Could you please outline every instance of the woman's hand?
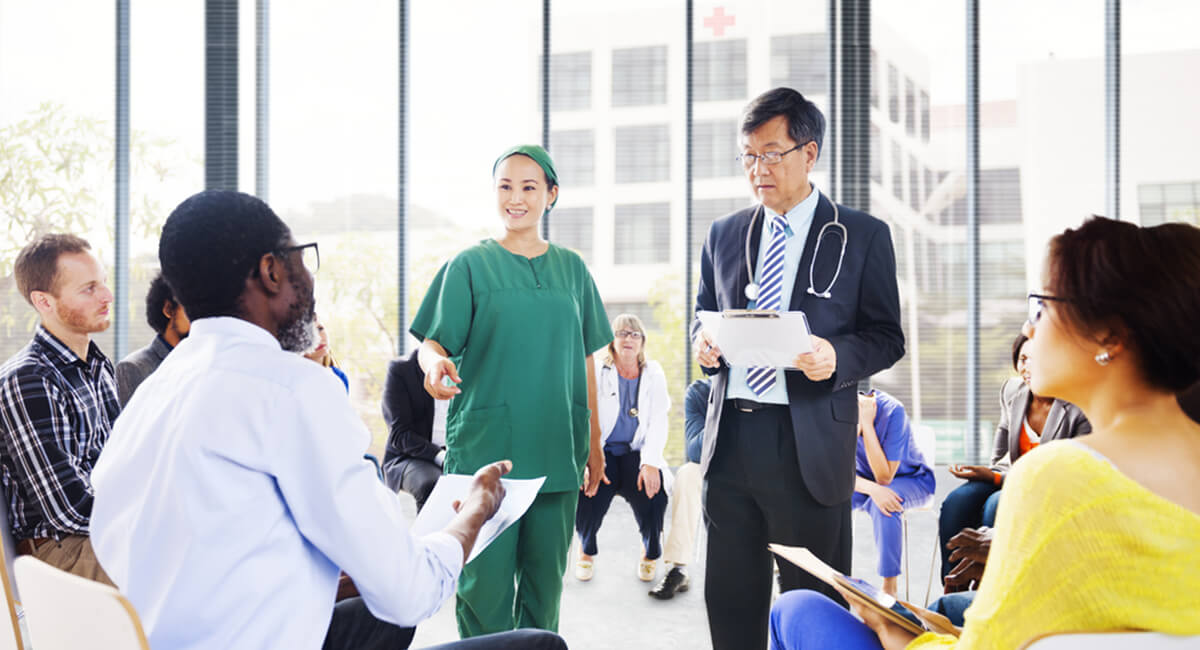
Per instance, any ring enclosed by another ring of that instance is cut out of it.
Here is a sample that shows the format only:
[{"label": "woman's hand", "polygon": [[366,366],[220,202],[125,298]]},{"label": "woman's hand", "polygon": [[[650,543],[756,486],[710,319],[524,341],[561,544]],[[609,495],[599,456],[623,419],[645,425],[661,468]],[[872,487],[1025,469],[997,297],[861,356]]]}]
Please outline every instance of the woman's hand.
[{"label": "woman's hand", "polygon": [[442,358],[431,365],[425,376],[424,388],[435,400],[447,400],[462,392],[457,386],[444,386],[443,377],[448,377],[456,384],[462,381],[458,374],[454,362],[447,358]]},{"label": "woman's hand", "polygon": [[584,492],[584,495],[590,498],[595,496],[598,490],[601,479],[606,485],[611,483],[608,479],[605,473],[605,459],[602,447],[596,446],[592,446],[590,450],[588,459],[584,471],[584,479],[580,489]]},{"label": "woman's hand", "polygon": [[894,491],[885,486],[875,484],[868,494],[878,509],[886,516],[890,517],[892,513],[899,513],[903,512],[903,498]]},{"label": "woman's hand", "polygon": [[995,473],[988,467],[972,465],[951,465],[948,469],[953,476],[972,481],[978,481],[990,483],[994,482]]},{"label": "woman's hand", "polygon": [[835,583],[834,587],[850,605],[851,611],[862,619],[864,623],[877,635],[882,646],[888,650],[895,648],[903,648],[916,637],[916,636],[872,609],[860,604],[858,597]]},{"label": "woman's hand", "polygon": [[660,471],[657,467],[646,464],[641,465],[637,481],[637,489],[644,491],[648,498],[653,499],[658,492],[661,486],[661,476]]}]

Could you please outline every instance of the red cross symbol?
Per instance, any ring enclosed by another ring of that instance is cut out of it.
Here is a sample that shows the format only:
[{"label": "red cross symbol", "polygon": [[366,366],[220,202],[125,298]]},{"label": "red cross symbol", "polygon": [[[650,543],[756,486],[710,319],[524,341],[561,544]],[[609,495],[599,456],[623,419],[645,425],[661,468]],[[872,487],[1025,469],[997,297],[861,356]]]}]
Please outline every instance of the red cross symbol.
[{"label": "red cross symbol", "polygon": [[713,29],[714,36],[720,37],[723,36],[726,28],[731,27],[735,24],[735,17],[731,15],[725,15],[725,11],[723,7],[716,7],[712,16],[704,18],[703,23],[704,27]]}]

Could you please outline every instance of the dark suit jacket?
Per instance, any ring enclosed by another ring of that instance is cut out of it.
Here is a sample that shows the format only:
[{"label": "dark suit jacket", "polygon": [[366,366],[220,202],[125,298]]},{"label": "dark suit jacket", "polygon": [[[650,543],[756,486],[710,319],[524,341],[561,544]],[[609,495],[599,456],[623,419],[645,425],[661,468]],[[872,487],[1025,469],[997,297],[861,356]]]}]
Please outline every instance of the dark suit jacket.
[{"label": "dark suit jacket", "polygon": [[151,374],[155,371],[165,358],[173,349],[161,335],[156,335],[149,345],[130,354],[116,365],[115,370],[118,392],[118,398],[122,408],[128,403],[137,387]]},{"label": "dark suit jacket", "polygon": [[[1031,396],[1030,390],[1020,378],[1009,378],[1001,388],[1001,415],[994,439],[994,448],[990,466],[993,471],[1006,474],[1020,455],[1019,440],[1023,423]],[[1041,437],[1042,443],[1058,439],[1074,438],[1091,432],[1091,425],[1080,409],[1073,404],[1056,399],[1049,410]]]},{"label": "dark suit jacket", "polygon": [[[849,230],[842,268],[828,300],[808,294],[810,268],[817,234],[823,224],[833,221],[833,204],[821,195],[797,271],[789,309],[804,311],[812,333],[831,341],[836,353],[836,371],[827,381],[812,382],[800,371],[785,372],[799,466],[806,486],[817,501],[829,506],[849,500],[854,490],[857,412],[857,382],[893,365],[904,353],[904,336],[900,322],[900,309],[893,244],[887,224],[865,213],[840,206],[839,221]],[[744,290],[751,278],[745,262],[745,242],[755,207],[749,207],[713,222],[703,248],[696,310],[745,309],[748,302]],[[702,470],[706,475],[716,447],[729,367],[723,364],[720,369],[704,369],[713,376],[702,456]],[[827,286],[837,267],[840,244],[838,235],[827,233],[814,268],[814,283],[819,291]],[[761,217],[752,232],[750,260],[757,260],[761,226]],[[693,323],[694,332],[699,330],[699,320]]]},{"label": "dark suit jacket", "polygon": [[383,417],[389,428],[389,436],[384,460],[385,464],[393,459],[419,458],[433,462],[441,448],[431,443],[434,412],[434,400],[423,388],[424,374],[417,361],[417,353],[415,349],[408,358],[390,361],[382,401]]}]

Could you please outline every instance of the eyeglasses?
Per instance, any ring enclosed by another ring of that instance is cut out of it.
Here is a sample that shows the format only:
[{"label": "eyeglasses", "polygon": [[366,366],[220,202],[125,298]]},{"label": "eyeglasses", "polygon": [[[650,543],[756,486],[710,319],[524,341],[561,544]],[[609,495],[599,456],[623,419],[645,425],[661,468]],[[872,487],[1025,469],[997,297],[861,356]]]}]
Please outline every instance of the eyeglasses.
[{"label": "eyeglasses", "polygon": [[620,330],[615,333],[615,338],[630,338],[634,340],[640,340],[644,338],[644,336],[641,332],[630,330]]},{"label": "eyeglasses", "polygon": [[1029,293],[1027,298],[1028,302],[1027,320],[1030,325],[1035,325],[1041,317],[1045,309],[1045,301],[1069,302],[1069,299],[1062,297],[1041,294]]},{"label": "eyeglasses", "polygon": [[310,273],[314,274],[320,269],[320,256],[317,242],[312,242],[306,244],[282,248],[278,252],[284,254],[296,251],[301,251],[303,265]]},{"label": "eyeglasses", "polygon": [[744,153],[736,156],[736,160],[740,161],[746,169],[750,169],[760,160],[767,165],[775,165],[783,161],[784,156],[803,147],[804,143],[782,152],[769,151],[759,155],[748,153]]}]

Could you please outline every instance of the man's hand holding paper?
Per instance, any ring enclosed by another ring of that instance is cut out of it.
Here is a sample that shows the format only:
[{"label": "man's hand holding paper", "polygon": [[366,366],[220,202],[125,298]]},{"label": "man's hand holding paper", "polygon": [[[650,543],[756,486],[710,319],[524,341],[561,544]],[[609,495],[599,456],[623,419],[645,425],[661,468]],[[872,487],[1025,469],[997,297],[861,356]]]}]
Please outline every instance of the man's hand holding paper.
[{"label": "man's hand holding paper", "polygon": [[836,352],[830,341],[815,335],[810,335],[812,348],[812,352],[797,355],[793,364],[795,368],[801,370],[811,381],[823,381],[829,379],[836,370]]}]

